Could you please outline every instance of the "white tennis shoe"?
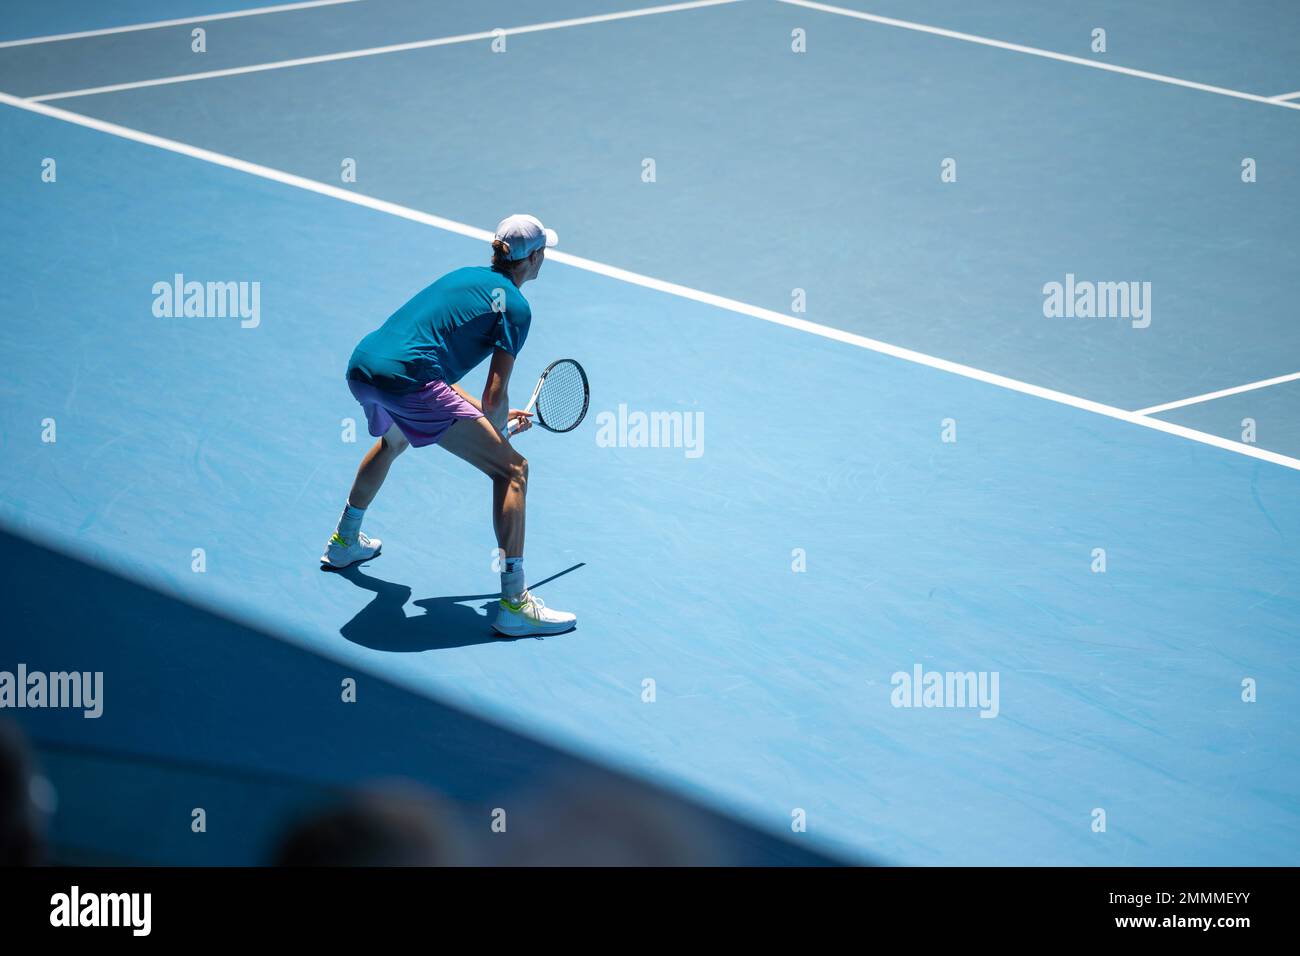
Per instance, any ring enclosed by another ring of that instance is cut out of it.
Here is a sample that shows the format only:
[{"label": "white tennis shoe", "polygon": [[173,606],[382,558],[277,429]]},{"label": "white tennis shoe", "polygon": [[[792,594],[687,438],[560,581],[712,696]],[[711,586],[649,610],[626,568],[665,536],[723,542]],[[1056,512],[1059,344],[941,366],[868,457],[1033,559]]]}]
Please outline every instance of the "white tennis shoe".
[{"label": "white tennis shoe", "polygon": [[526,591],[517,605],[503,598],[499,602],[498,612],[492,627],[500,634],[510,637],[517,637],[560,634],[576,627],[576,614],[553,610],[546,607],[543,601]]},{"label": "white tennis shoe", "polygon": [[344,539],[337,532],[332,535],[320,560],[322,565],[335,570],[340,570],[362,561],[370,559],[378,555],[381,549],[381,539],[371,538],[360,532],[352,539]]}]

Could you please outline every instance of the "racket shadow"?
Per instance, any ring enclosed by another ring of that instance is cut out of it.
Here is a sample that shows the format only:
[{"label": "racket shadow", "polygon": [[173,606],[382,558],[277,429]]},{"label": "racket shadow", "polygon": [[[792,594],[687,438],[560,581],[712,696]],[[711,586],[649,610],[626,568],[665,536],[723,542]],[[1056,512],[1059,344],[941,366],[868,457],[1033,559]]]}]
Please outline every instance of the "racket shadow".
[{"label": "racket shadow", "polygon": [[[335,573],[362,589],[374,592],[375,598],[340,629],[340,634],[349,641],[371,649],[401,653],[411,653],[517,640],[499,635],[491,627],[499,592],[426,598],[410,602],[412,589],[408,586],[384,580],[365,573],[358,564]],[[584,566],[584,561],[528,586],[535,589]],[[405,610],[409,602],[422,609],[423,613],[411,615]]]}]

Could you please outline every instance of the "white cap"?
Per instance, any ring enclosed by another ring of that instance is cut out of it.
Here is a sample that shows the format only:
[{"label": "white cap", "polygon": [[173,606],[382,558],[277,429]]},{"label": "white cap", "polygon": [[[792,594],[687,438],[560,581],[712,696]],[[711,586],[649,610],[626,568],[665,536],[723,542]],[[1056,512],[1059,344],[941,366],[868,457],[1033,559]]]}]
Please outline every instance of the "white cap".
[{"label": "white cap", "polygon": [[507,257],[514,262],[526,258],[539,248],[557,246],[558,238],[556,231],[544,227],[540,220],[529,214],[514,214],[502,220],[496,230],[495,239],[505,242],[508,248]]}]

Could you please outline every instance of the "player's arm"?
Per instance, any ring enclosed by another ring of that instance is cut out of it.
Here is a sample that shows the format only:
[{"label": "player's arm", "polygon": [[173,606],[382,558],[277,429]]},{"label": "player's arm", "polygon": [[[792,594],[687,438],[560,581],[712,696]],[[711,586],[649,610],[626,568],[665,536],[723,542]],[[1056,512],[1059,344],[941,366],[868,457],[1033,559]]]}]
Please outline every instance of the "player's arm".
[{"label": "player's arm", "polygon": [[481,403],[475,403],[498,431],[504,432],[509,414],[508,384],[514,367],[514,356],[502,349],[495,349],[493,354]]},{"label": "player's arm", "polygon": [[454,384],[450,387],[461,397],[482,413],[483,410],[480,400],[469,393],[457,384]]}]

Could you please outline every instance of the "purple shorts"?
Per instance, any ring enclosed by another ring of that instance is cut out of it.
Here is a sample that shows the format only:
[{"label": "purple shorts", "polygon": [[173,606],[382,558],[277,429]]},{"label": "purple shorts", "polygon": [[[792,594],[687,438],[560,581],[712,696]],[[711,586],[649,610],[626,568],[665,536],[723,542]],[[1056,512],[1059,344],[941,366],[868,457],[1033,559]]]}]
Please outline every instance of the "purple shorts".
[{"label": "purple shorts", "polygon": [[403,394],[388,392],[358,381],[348,380],[349,388],[364,410],[367,419],[369,434],[376,437],[384,435],[395,423],[411,445],[417,447],[436,443],[447,429],[460,420],[482,418],[482,413],[458,394],[451,386],[440,380],[427,383],[419,391]]}]

